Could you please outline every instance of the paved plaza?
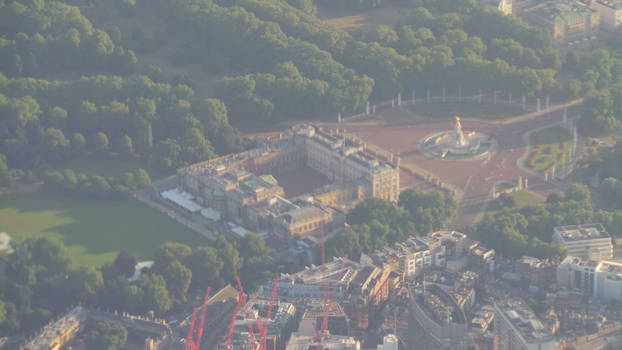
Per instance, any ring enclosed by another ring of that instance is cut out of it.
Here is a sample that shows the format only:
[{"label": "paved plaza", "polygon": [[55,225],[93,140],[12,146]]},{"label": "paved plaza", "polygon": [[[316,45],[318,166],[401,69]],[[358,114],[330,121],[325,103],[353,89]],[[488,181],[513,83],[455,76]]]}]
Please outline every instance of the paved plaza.
[{"label": "paved plaza", "polygon": [[[470,160],[458,160],[432,159],[421,152],[419,147],[426,136],[454,128],[455,122],[452,115],[445,118],[422,118],[402,108],[385,107],[376,111],[382,122],[377,124],[348,123],[338,124],[324,124],[328,128],[339,128],[356,135],[369,144],[374,145],[394,153],[399,153],[402,161],[401,187],[418,186],[428,189],[433,185],[403,169],[411,167],[421,169],[423,173],[432,175],[450,188],[454,188],[459,195],[460,207],[459,214],[451,228],[462,229],[472,226],[479,218],[487,203],[492,197],[492,192],[496,183],[505,182],[517,182],[519,176],[528,178],[529,190],[544,197],[559,188],[545,182],[543,177],[528,171],[519,166],[519,161],[529,149],[523,134],[535,129],[561,122],[563,118],[563,110],[546,113],[540,113],[524,119],[519,118],[502,123],[498,123],[469,119],[462,119],[462,127],[465,132],[475,131],[493,137],[497,145],[491,155]],[[568,116],[572,118],[578,115],[578,107],[568,107]]]}]

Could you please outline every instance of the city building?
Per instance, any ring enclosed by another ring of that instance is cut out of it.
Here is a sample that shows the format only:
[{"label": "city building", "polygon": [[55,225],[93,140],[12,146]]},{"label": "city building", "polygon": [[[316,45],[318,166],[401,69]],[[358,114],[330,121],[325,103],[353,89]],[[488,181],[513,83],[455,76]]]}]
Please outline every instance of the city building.
[{"label": "city building", "polygon": [[549,261],[527,256],[522,256],[518,266],[518,272],[524,280],[528,281],[529,284],[541,288],[545,289],[549,287],[551,283],[554,283],[557,269],[557,266]]},{"label": "city building", "polygon": [[[240,309],[234,322],[234,326],[231,341],[231,348],[239,350],[253,350],[257,344],[253,345],[249,331],[249,324],[252,329],[256,340],[261,331],[257,327],[258,321],[267,326],[266,339],[266,349],[283,349],[287,340],[292,332],[296,330],[296,309],[293,304],[284,302],[276,302],[273,306],[269,321],[267,315],[269,307],[269,300],[261,299],[252,299],[247,302],[246,310]],[[222,337],[218,346],[219,349],[226,349],[226,337]],[[221,322],[222,324],[229,326],[229,322]],[[226,333],[219,333],[221,336]]]},{"label": "city building", "polygon": [[548,30],[551,34],[554,40],[559,43],[567,43],[572,41],[588,39],[598,34],[598,30],[600,25],[600,17],[598,12],[582,2],[574,0],[545,0],[547,1],[535,0],[537,1],[524,2],[521,6],[520,13],[524,20],[530,24],[540,26]]},{"label": "city building", "polygon": [[585,259],[598,260],[602,260],[611,259],[613,254],[613,248],[611,236],[599,222],[595,224],[573,225],[556,227],[553,229],[552,242],[561,245],[568,250],[568,255],[573,256],[581,257]]},{"label": "city building", "polygon": [[557,330],[559,323],[549,322],[538,318],[532,310],[520,299],[512,299],[504,301],[497,301],[494,305],[494,332],[498,339],[499,349],[512,350],[557,350],[557,343],[554,335]]},{"label": "city building", "polygon": [[411,319],[411,344],[417,344],[423,349],[448,349],[457,350],[466,349],[468,344],[467,337],[468,326],[464,312],[456,303],[452,296],[437,285],[433,283],[426,283],[419,288],[411,288],[410,293],[411,299],[409,305],[409,311]]},{"label": "city building", "polygon": [[573,256],[568,256],[558,265],[556,274],[558,286],[580,291],[587,296],[595,296],[595,275],[601,262],[590,260],[585,260],[579,257]]},{"label": "city building", "polygon": [[326,313],[327,329],[331,335],[338,335],[345,336],[349,335],[349,320],[339,303],[331,301],[325,306],[323,301],[314,301],[306,305],[307,308],[304,312],[301,318],[297,332],[301,335],[315,336],[317,333],[316,331],[321,329],[323,325],[323,318]]},{"label": "city building", "polygon": [[[282,274],[278,283],[277,292],[280,298],[289,300],[302,299],[323,299],[325,286],[335,290],[335,299],[342,299],[344,295],[357,275],[362,266],[358,263],[344,258],[337,258],[332,261],[325,264],[324,270],[319,266],[314,265],[294,274]],[[271,291],[270,286],[266,286],[265,291]]]},{"label": "city building", "polygon": [[477,0],[475,4],[479,7],[487,7],[494,8],[507,15],[511,15],[513,13],[512,8],[513,10],[513,1],[511,0]]},{"label": "city building", "polygon": [[607,261],[603,261],[598,267],[595,275],[594,292],[594,296],[602,300],[622,300],[622,263]]},{"label": "city building", "polygon": [[59,350],[80,331],[81,331],[88,317],[85,309],[81,307],[76,307],[68,313],[55,322],[45,326],[40,334],[25,344],[22,348],[24,350]]},{"label": "city building", "polygon": [[[379,150],[372,150],[352,136],[341,132],[329,132],[312,125],[300,125],[280,134],[277,139],[257,140],[258,145],[256,149],[221,157],[177,170],[178,189],[162,191],[161,195],[190,213],[200,213],[209,218],[229,220],[255,231],[270,231],[285,238],[301,236],[317,230],[323,225],[330,229],[343,224],[344,218],[339,219],[337,212],[367,198],[374,197],[397,202],[399,194],[399,158]],[[299,175],[290,175],[296,169],[315,176],[313,181],[299,180]],[[315,188],[308,188],[309,192],[301,194],[296,192],[315,181],[325,184]],[[278,177],[287,179],[285,188],[277,181]]]},{"label": "city building", "polygon": [[398,350],[398,348],[399,342],[397,337],[393,334],[389,334],[383,337],[383,343],[377,346],[377,350]]},{"label": "city building", "polygon": [[589,2],[591,8],[598,12],[600,19],[601,28],[607,31],[612,32],[619,32],[621,28],[622,24],[622,0],[593,0]]},{"label": "city building", "polygon": [[[331,335],[330,337],[322,336],[321,343],[321,349],[336,350],[360,350],[360,342],[351,337],[345,336],[335,336]],[[290,338],[286,347],[285,350],[315,350],[319,348],[320,341],[317,341],[315,336],[304,335],[297,333],[293,333]]]},{"label": "city building", "polygon": [[125,313],[110,313],[98,310],[87,309],[81,306],[77,306],[69,311],[67,314],[43,327],[40,333],[35,336],[20,347],[23,350],[59,350],[69,343],[81,333],[87,326],[88,322],[104,322],[117,324],[123,326],[130,332],[137,336],[142,336],[147,350],[168,349],[172,349],[171,344],[172,336],[173,332],[165,321],[141,316],[136,316]]},{"label": "city building", "polygon": [[491,305],[486,305],[479,310],[475,312],[475,313],[471,321],[471,330],[476,333],[483,334],[487,332],[489,328],[493,323],[494,319],[494,307],[490,306]]}]

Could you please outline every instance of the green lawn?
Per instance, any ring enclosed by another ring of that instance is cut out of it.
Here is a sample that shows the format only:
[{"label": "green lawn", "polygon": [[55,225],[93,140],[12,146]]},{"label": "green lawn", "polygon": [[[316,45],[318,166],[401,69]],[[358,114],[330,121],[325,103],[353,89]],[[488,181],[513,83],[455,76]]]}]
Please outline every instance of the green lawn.
[{"label": "green lawn", "polygon": [[498,192],[504,191],[512,188],[516,186],[516,184],[511,183],[507,182],[503,182],[497,186],[495,190]]},{"label": "green lawn", "polygon": [[431,117],[450,117],[459,116],[462,118],[474,118],[498,120],[515,117],[525,114],[525,112],[518,108],[509,107],[502,105],[481,104],[472,102],[455,103],[457,102],[439,103],[436,102],[428,104],[424,102],[419,102],[414,106],[408,104],[407,108],[420,115]]},{"label": "green lawn", "polygon": [[525,166],[534,171],[542,173],[547,172],[554,166],[562,164],[564,156],[568,162],[573,145],[573,137],[571,133],[568,129],[561,126],[553,126],[534,133],[530,136],[530,148],[529,153],[525,161]]},{"label": "green lawn", "polygon": [[[510,197],[514,198],[516,204],[514,208],[518,209],[528,205],[534,205],[540,203],[544,201],[543,199],[527,191],[519,191],[510,193]],[[485,212],[493,214],[502,210],[497,201],[492,201]]]},{"label": "green lawn", "polygon": [[14,240],[19,241],[29,237],[49,236],[61,240],[68,248],[76,265],[97,266],[114,259],[120,249],[127,249],[133,252],[137,259],[150,259],[156,248],[164,242],[171,241],[183,243],[194,246],[208,243],[207,239],[164,215],[135,200],[121,201],[97,201],[73,199],[44,193],[25,194],[0,196],[0,232],[7,232]]}]

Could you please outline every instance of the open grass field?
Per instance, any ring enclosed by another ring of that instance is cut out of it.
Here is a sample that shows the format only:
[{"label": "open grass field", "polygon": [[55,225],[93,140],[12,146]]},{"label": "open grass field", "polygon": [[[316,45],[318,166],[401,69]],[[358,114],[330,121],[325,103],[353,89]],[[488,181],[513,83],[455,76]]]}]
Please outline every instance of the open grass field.
[{"label": "open grass field", "polygon": [[328,25],[343,29],[353,29],[362,28],[375,25],[385,25],[391,27],[393,27],[398,24],[403,15],[401,12],[405,14],[407,10],[392,6],[387,6],[367,11],[359,12],[345,11],[347,10],[339,11],[324,9],[320,6],[318,9],[318,15]]},{"label": "open grass field", "polygon": [[572,134],[568,129],[561,126],[553,126],[534,133],[530,136],[530,146],[529,154],[525,162],[526,167],[536,172],[543,173],[548,172],[552,167],[562,163],[565,156],[568,161],[573,147],[574,147]]},{"label": "open grass field", "polygon": [[501,105],[481,104],[474,102],[464,102],[430,103],[420,102],[415,105],[408,105],[407,108],[416,114],[427,117],[450,117],[459,116],[462,118],[476,118],[488,120],[502,120],[522,115],[526,113],[520,109]]},{"label": "open grass field", "polygon": [[97,201],[73,199],[41,192],[9,195],[0,196],[0,232],[7,232],[16,242],[31,237],[48,236],[62,241],[68,249],[76,265],[81,266],[99,266],[106,262],[114,260],[119,250],[127,249],[133,252],[137,259],[151,259],[158,246],[167,241],[173,241],[195,246],[208,243],[207,239],[164,215],[135,200],[119,201]]}]

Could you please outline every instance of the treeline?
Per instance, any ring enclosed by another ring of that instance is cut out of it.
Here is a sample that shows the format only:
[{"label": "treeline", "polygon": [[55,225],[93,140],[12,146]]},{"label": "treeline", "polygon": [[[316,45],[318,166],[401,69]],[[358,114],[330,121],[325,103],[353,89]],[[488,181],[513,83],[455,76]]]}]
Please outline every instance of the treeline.
[{"label": "treeline", "polygon": [[582,132],[595,133],[611,133],[622,129],[622,59],[607,50],[596,50],[582,57],[571,53],[569,61],[570,67],[579,79],[573,83],[574,89],[586,95],[582,108],[582,117],[578,125]]},{"label": "treeline", "polygon": [[88,176],[81,173],[76,174],[73,170],[69,169],[62,171],[49,171],[44,174],[44,179],[46,187],[53,192],[75,197],[82,198],[113,199],[124,199],[129,197],[131,192],[145,187],[152,183],[149,175],[146,170],[141,168],[133,172],[127,172],[119,177],[105,177],[97,175]]},{"label": "treeline", "polygon": [[444,195],[439,192],[426,192],[413,188],[405,191],[400,194],[398,207],[387,201],[376,198],[366,200],[357,205],[347,216],[348,227],[334,237],[326,241],[326,254],[327,258],[346,256],[357,261],[362,253],[370,253],[395,243],[404,241],[413,235],[423,235],[440,229],[453,220],[457,213],[457,206],[453,197]]},{"label": "treeline", "polygon": [[[618,141],[613,148],[609,148],[601,149],[598,155],[595,155],[591,160],[589,176],[596,175],[598,178],[603,179],[599,185],[598,190],[609,207],[615,210],[622,210],[622,142]],[[620,221],[619,227],[622,228],[622,211],[621,216],[616,219]]]},{"label": "treeline", "polygon": [[[459,85],[465,88],[502,89],[514,92],[516,96],[530,95],[556,87],[555,72],[561,65],[559,56],[551,45],[551,39],[545,30],[532,27],[517,19],[502,15],[494,11],[475,9],[471,1],[459,6],[428,4],[417,4],[396,30],[380,26],[353,35],[343,30],[327,26],[313,15],[296,9],[284,0],[273,1],[255,0],[177,2],[170,0],[160,0],[157,5],[160,16],[167,21],[172,31],[195,34],[191,46],[195,56],[209,65],[228,57],[230,65],[224,69],[261,72],[222,79],[215,92],[229,106],[231,119],[237,123],[304,118],[360,109],[369,98],[382,99],[417,88],[438,88]],[[482,25],[490,17],[499,31],[483,30]],[[279,74],[285,64],[292,68],[285,76]],[[313,108],[299,108],[296,113],[291,113],[300,102]]]},{"label": "treeline", "polygon": [[[49,168],[58,168],[78,158],[138,160],[137,164],[161,168],[168,171],[187,164],[205,160],[220,154],[239,151],[245,148],[245,142],[229,124],[226,105],[217,100],[196,97],[190,79],[181,75],[170,78],[155,66],[139,65],[133,51],[123,47],[150,40],[137,33],[125,38],[117,27],[108,28],[108,33],[92,25],[105,17],[109,19],[133,15],[137,9],[135,2],[121,0],[95,4],[90,1],[11,0],[0,2],[0,136],[0,186],[11,185],[25,174],[40,176]],[[100,178],[87,181],[104,184]],[[91,22],[84,13],[96,20]]]},{"label": "treeline", "polygon": [[106,32],[95,28],[87,18],[82,15],[79,8],[60,1],[4,1],[0,2],[0,71],[11,78],[21,76],[38,77],[70,70],[74,74],[91,74],[95,72],[103,72],[115,74],[130,74],[135,70],[137,62],[134,52],[116,45]]},{"label": "treeline", "polygon": [[114,261],[99,268],[76,267],[71,261],[63,244],[48,238],[30,238],[16,244],[14,253],[8,256],[6,272],[0,279],[0,336],[12,335],[37,329],[70,306],[82,303],[86,306],[144,314],[151,311],[160,316],[185,304],[190,288],[205,289],[208,285],[218,289],[226,283],[235,283],[234,276],[239,275],[246,289],[253,291],[266,280],[273,269],[266,260],[269,251],[258,234],[249,233],[241,240],[232,244],[221,236],[213,245],[191,248],[182,244],[174,243],[163,244],[155,254],[153,268],[143,272],[139,281],[129,283],[128,278],[133,275],[136,262],[131,253],[123,250]]},{"label": "treeline", "polygon": [[552,238],[553,228],[557,226],[584,224],[596,222],[602,223],[610,233],[617,234],[622,228],[622,212],[595,211],[592,207],[590,193],[586,186],[573,184],[567,190],[563,198],[554,193],[548,197],[545,203],[526,206],[519,209],[509,207],[493,215],[487,214],[478,224],[477,233],[482,243],[496,250],[505,257],[516,258],[526,255],[559,261],[565,257],[566,251],[558,245],[550,243]]},{"label": "treeline", "polygon": [[5,122],[0,124],[0,137],[4,140],[0,146],[0,153],[6,155],[9,167],[18,168],[36,168],[43,164],[61,164],[76,156],[104,157],[112,152],[127,158],[140,157],[168,169],[214,157],[217,153],[223,153],[242,150],[244,141],[228,123],[226,106],[216,99],[195,99],[193,89],[183,84],[172,86],[167,83],[156,83],[144,75],[125,79],[117,76],[94,76],[66,82],[28,79],[24,78],[8,79],[0,75],[0,108]]}]

